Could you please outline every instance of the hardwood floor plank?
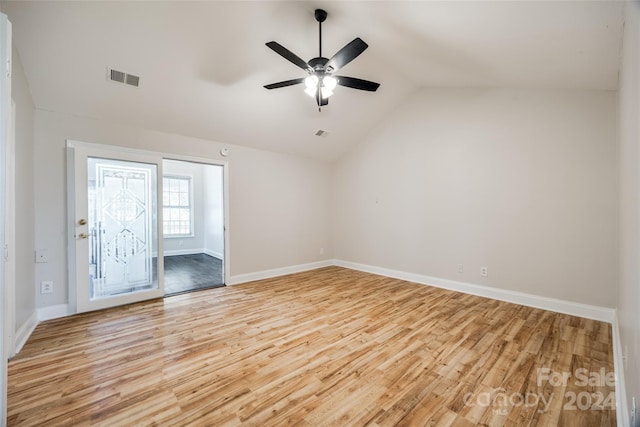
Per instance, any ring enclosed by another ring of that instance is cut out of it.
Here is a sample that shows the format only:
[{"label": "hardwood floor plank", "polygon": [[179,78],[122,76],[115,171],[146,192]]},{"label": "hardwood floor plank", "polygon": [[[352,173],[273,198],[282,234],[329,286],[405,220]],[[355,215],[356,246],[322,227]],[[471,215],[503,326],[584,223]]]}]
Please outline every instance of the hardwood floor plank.
[{"label": "hardwood floor plank", "polygon": [[[9,363],[7,425],[99,425],[104,426],[157,425],[176,426],[225,425],[278,426],[292,424],[303,426],[332,425],[535,426],[566,425],[595,426],[616,425],[615,408],[606,404],[585,406],[587,395],[615,396],[615,384],[576,384],[575,372],[613,373],[612,333],[608,324],[340,268],[332,267],[224,288],[218,288],[45,322],[38,326],[18,356]],[[582,394],[582,409],[569,406],[571,396]],[[565,383],[555,383],[556,375],[572,375]]]}]

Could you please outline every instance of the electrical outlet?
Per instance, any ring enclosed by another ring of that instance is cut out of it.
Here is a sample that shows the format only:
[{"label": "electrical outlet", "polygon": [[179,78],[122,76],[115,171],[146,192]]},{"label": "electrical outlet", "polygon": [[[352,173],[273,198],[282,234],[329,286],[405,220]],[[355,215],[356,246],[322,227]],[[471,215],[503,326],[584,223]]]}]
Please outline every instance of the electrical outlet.
[{"label": "electrical outlet", "polygon": [[488,267],[481,267],[480,270],[480,275],[483,277],[488,277]]},{"label": "electrical outlet", "polygon": [[464,269],[463,268],[463,264],[459,263],[461,264],[457,264],[457,272],[459,273],[463,273]]},{"label": "electrical outlet", "polygon": [[319,250],[319,254],[322,255],[324,254],[324,248],[320,248]]},{"label": "electrical outlet", "polygon": [[53,293],[53,281],[42,281],[41,284],[40,289],[40,293],[43,294],[48,294]]}]

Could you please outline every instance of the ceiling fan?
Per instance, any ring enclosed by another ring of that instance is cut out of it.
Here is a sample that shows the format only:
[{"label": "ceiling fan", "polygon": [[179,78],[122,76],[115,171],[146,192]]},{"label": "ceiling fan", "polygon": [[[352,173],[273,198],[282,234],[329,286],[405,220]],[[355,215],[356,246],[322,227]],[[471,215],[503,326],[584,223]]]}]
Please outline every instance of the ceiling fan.
[{"label": "ceiling fan", "polygon": [[337,85],[343,86],[355,89],[375,92],[381,84],[365,80],[351,77],[333,75],[333,73],[346,65],[360,55],[368,46],[362,39],[356,38],[341,49],[330,59],[322,57],[322,23],[327,19],[327,12],[321,9],[315,9],[315,18],[319,25],[319,55],[306,62],[296,55],[275,41],[265,43],[268,47],[295,65],[306,71],[309,75],[304,78],[299,78],[265,85],[265,89],[274,89],[304,83],[306,87],[305,92],[315,98],[320,111],[322,106],[328,105],[328,99]]}]

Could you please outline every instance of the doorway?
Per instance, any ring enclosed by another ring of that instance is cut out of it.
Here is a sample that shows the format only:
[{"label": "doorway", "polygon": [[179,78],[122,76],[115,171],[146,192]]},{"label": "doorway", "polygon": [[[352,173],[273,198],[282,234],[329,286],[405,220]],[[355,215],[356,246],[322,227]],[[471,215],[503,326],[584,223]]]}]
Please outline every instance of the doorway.
[{"label": "doorway", "polygon": [[223,166],[219,165],[180,160],[163,159],[163,198],[164,284],[165,296],[207,288],[224,286],[225,245],[224,238],[224,197]]},{"label": "doorway", "polygon": [[67,140],[69,232],[69,271],[76,272],[69,277],[69,300],[75,303],[75,311],[84,312],[206,288],[224,286],[229,263],[226,218],[227,192],[225,163],[190,157],[169,158],[161,153]]}]

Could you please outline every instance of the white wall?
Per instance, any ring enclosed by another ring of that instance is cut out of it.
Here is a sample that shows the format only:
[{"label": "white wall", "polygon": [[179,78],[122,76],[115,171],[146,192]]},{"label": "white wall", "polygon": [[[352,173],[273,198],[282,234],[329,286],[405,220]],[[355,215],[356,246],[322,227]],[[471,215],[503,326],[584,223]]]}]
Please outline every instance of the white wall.
[{"label": "white wall", "polygon": [[[616,92],[523,91],[488,89],[442,89],[421,91],[369,134],[367,139],[336,165],[332,203],[334,207],[334,255],[338,259],[408,272],[604,307],[615,307],[617,278],[617,215]],[[489,276],[483,279],[478,272],[481,266],[488,266]],[[456,271],[457,263],[465,265],[463,274]]]},{"label": "white wall", "polygon": [[193,220],[194,234],[192,237],[164,238],[164,251],[165,255],[173,255],[181,253],[201,253],[205,247],[205,230],[204,207],[205,187],[203,165],[198,163],[165,160],[163,163],[163,175],[191,176],[192,180],[193,200]]},{"label": "white wall", "polygon": [[[36,174],[35,197],[35,225],[36,247],[49,250],[49,263],[36,265],[36,281],[54,280],[54,294],[38,295],[37,306],[42,307],[67,303],[66,207],[65,160],[64,145],[66,138],[93,143],[117,145],[162,152],[224,160],[228,161],[230,202],[228,223],[230,228],[230,276],[318,261],[331,258],[330,224],[327,213],[330,168],[323,162],[292,156],[147,130],[42,110],[35,110],[35,166]],[[232,154],[226,158],[220,157],[219,150],[227,145]],[[319,255],[319,247],[325,247],[325,255]]]},{"label": "white wall", "polygon": [[190,253],[206,253],[223,260],[224,247],[223,176],[223,170],[222,166],[191,162],[166,160],[163,163],[163,175],[188,176],[192,178],[193,196],[193,207],[194,235],[189,237],[164,238],[164,255],[176,255]]},{"label": "white wall", "polygon": [[204,194],[204,199],[205,203],[204,207],[205,235],[204,237],[206,253],[223,260],[224,254],[224,220],[223,169],[221,166],[209,165],[204,165],[204,179],[206,184]]},{"label": "white wall", "polygon": [[16,210],[16,222],[15,226],[16,242],[15,254],[16,268],[15,300],[16,304],[16,330],[20,329],[35,312],[34,255],[34,144],[34,121],[35,109],[28,84],[22,66],[18,52],[13,48],[12,69],[12,96],[16,104],[15,154]]},{"label": "white wall", "polygon": [[619,93],[619,104],[620,176],[620,283],[617,302],[618,316],[623,354],[626,352],[628,356],[624,364],[624,372],[627,402],[630,410],[633,395],[640,402],[640,266],[639,262],[640,252],[640,182],[640,69],[640,2],[626,2],[625,29]]}]

